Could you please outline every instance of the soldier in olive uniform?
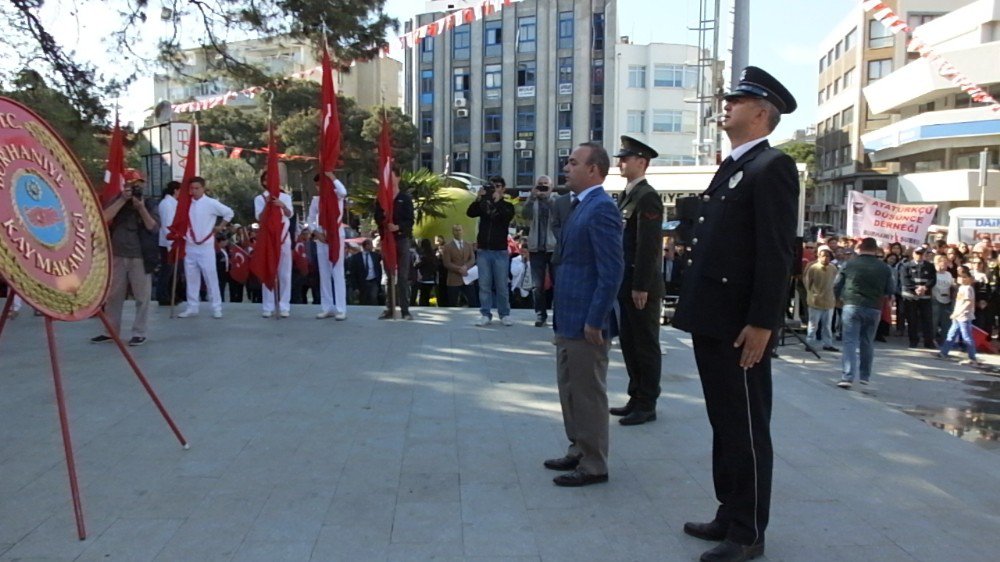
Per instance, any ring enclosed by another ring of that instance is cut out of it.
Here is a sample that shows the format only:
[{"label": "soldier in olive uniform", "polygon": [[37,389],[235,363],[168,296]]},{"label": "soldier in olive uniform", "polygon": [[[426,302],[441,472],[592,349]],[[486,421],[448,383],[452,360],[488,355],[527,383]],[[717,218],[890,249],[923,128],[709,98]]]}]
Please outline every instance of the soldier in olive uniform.
[{"label": "soldier in olive uniform", "polygon": [[713,433],[713,480],[719,505],[714,519],[707,523],[685,523],[685,533],[706,540],[723,541],[703,555],[701,561],[744,561],[762,555],[769,512],[773,455],[769,428],[772,402],[770,343],[782,321],[794,254],[799,188],[797,169],[792,158],[768,145],[766,138],[780,122],[780,115],[794,111],[797,105],[792,95],[778,81],[760,68],[746,67],[736,88],[726,96],[721,126],[733,145],[732,155],[723,162],[701,199],[699,216],[695,221],[674,326],[692,334],[694,351]]},{"label": "soldier in olive uniform", "polygon": [[619,312],[618,317],[620,344],[629,379],[628,389],[629,399],[625,407],[610,408],[611,415],[624,416],[618,421],[623,425],[639,425],[656,419],[656,402],[660,393],[661,355],[659,343],[660,307],[664,292],[662,273],[662,230],[663,206],[660,196],[644,177],[650,161],[659,155],[654,149],[629,136],[621,136],[621,150],[616,154],[622,174],[628,181],[624,192],[618,202],[624,223],[623,244],[625,263],[624,277],[618,296]]}]

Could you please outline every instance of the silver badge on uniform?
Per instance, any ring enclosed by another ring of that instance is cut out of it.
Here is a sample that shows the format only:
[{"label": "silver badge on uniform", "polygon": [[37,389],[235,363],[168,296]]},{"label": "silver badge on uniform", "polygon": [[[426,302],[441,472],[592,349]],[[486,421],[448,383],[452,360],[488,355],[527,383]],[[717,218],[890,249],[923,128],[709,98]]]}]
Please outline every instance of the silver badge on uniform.
[{"label": "silver badge on uniform", "polygon": [[735,188],[741,180],[743,176],[743,172],[744,171],[740,170],[729,179],[728,187],[731,189]]}]

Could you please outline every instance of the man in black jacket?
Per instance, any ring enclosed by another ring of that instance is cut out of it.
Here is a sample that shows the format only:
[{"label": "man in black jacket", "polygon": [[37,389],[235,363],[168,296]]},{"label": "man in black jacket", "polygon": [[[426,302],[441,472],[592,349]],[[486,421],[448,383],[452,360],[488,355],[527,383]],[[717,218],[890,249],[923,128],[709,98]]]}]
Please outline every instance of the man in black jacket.
[{"label": "man in black jacket", "polygon": [[360,304],[365,305],[378,305],[378,292],[382,276],[382,256],[374,252],[371,240],[365,239],[362,246],[362,250],[348,258],[347,267],[354,287],[358,288]]},{"label": "man in black jacket", "polygon": [[923,258],[926,249],[918,247],[913,251],[912,260],[902,266],[900,277],[901,292],[904,300],[907,319],[909,343],[910,348],[919,347],[921,334],[924,341],[924,347],[928,349],[937,349],[935,344],[932,317],[931,290],[936,283],[936,272],[934,266]]},{"label": "man in black jacket", "polygon": [[[397,194],[394,199],[392,223],[387,222],[386,217],[380,205],[376,201],[375,212],[375,217],[383,239],[388,236],[393,236],[395,241],[397,270],[395,274],[396,290],[396,302],[400,308],[403,320],[412,320],[409,310],[409,299],[410,285],[409,281],[411,264],[411,239],[414,222],[414,206],[412,196],[399,187],[400,171],[397,164],[393,162],[391,170],[391,180]],[[386,308],[378,319],[392,319],[394,310],[390,307],[391,299],[387,298]]]},{"label": "man in black jacket", "polygon": [[624,224],[623,245],[625,265],[624,276],[618,295],[618,322],[621,348],[629,380],[628,387],[629,399],[625,406],[609,409],[612,415],[621,416],[620,425],[639,425],[656,419],[656,402],[660,393],[661,357],[659,342],[660,307],[664,291],[662,272],[662,234],[663,206],[659,194],[645,179],[645,172],[650,160],[659,156],[655,150],[634,138],[621,136],[621,150],[616,154],[621,172],[628,182],[618,204]]},{"label": "man in black jacket", "polygon": [[[123,172],[124,185],[121,193],[107,204],[103,211],[104,219],[110,223],[111,242],[113,258],[111,282],[105,307],[109,321],[119,335],[124,301],[127,293],[130,288],[137,306],[129,346],[142,345],[146,340],[146,331],[152,286],[152,274],[159,264],[160,256],[157,211],[156,204],[143,193],[144,178],[138,171],[130,168]],[[90,339],[94,343],[113,341],[110,335],[99,335]]]},{"label": "man in black jacket", "polygon": [[495,296],[496,306],[502,325],[511,326],[508,280],[510,259],[507,248],[508,228],[515,215],[515,207],[504,199],[505,183],[502,177],[495,176],[490,179],[490,186],[481,188],[476,198],[467,209],[467,216],[479,219],[477,239],[477,256],[476,263],[479,277],[481,318],[476,322],[477,327],[488,325],[492,320],[492,310]]},{"label": "man in black jacket", "polygon": [[735,89],[725,96],[724,115],[721,125],[733,145],[732,155],[724,161],[701,197],[700,209],[694,223],[674,326],[692,334],[694,351],[713,433],[713,480],[719,505],[714,519],[707,523],[685,523],[683,532],[705,540],[722,541],[720,545],[702,554],[702,562],[741,562],[763,555],[770,503],[773,455],[769,426],[772,400],[770,344],[782,321],[793,263],[800,179],[793,158],[769,146],[766,137],[778,126],[781,114],[794,112],[797,104],[786,88],[770,75],[757,67],[746,67]]}]

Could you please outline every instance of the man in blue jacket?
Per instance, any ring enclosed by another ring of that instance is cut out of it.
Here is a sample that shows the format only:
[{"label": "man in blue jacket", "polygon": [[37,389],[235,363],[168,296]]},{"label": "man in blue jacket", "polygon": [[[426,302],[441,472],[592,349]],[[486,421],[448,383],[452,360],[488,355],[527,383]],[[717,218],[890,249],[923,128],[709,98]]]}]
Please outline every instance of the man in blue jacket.
[{"label": "man in blue jacket", "polygon": [[624,268],[621,216],[616,205],[601,186],[610,168],[610,159],[605,149],[597,143],[590,142],[579,145],[570,156],[565,168],[567,185],[572,191],[571,211],[560,231],[561,256],[554,294],[554,323],[558,386],[566,434],[571,443],[564,457],[544,461],[544,466],[553,470],[572,471],[554,478],[554,484],[561,486],[583,486],[607,481],[609,417],[606,382],[610,341],[608,330],[611,311],[622,280]]}]

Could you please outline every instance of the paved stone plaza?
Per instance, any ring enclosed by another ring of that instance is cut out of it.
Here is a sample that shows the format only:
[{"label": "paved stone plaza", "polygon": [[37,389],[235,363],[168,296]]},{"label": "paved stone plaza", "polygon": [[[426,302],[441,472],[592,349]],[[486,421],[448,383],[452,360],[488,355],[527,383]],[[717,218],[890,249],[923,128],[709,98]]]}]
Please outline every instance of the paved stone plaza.
[{"label": "paved stone plaza", "polygon": [[[133,351],[192,447],[183,451],[113,346],[87,342],[100,331],[96,321],[56,325],[89,538],[77,541],[41,320],[27,315],[7,325],[0,348],[0,560],[275,561],[489,560],[690,561],[712,545],[682,534],[683,521],[711,518],[715,508],[710,471],[710,430],[687,336],[666,327],[663,390],[656,423],[635,427],[611,426],[610,483],[579,489],[556,488],[541,460],[563,454],[565,445],[555,384],[551,330],[532,327],[532,311],[515,311],[516,326],[473,328],[476,310],[416,309],[416,321],[378,322],[376,308],[351,308],[347,322],[315,321],[316,307],[296,306],[291,320],[261,320],[256,305],[227,305],[225,319],[169,320],[163,307],[152,314],[149,343]],[[899,349],[878,351],[876,384],[862,392],[836,389],[837,358],[816,359],[789,345],[775,365],[775,483],[765,561],[996,561],[1000,546],[1000,486],[996,483],[998,452],[958,439],[884,404],[877,394],[905,378],[932,381],[935,373],[962,378],[963,368]],[[620,352],[614,347],[609,384],[612,405],[623,401],[626,382]]]}]

